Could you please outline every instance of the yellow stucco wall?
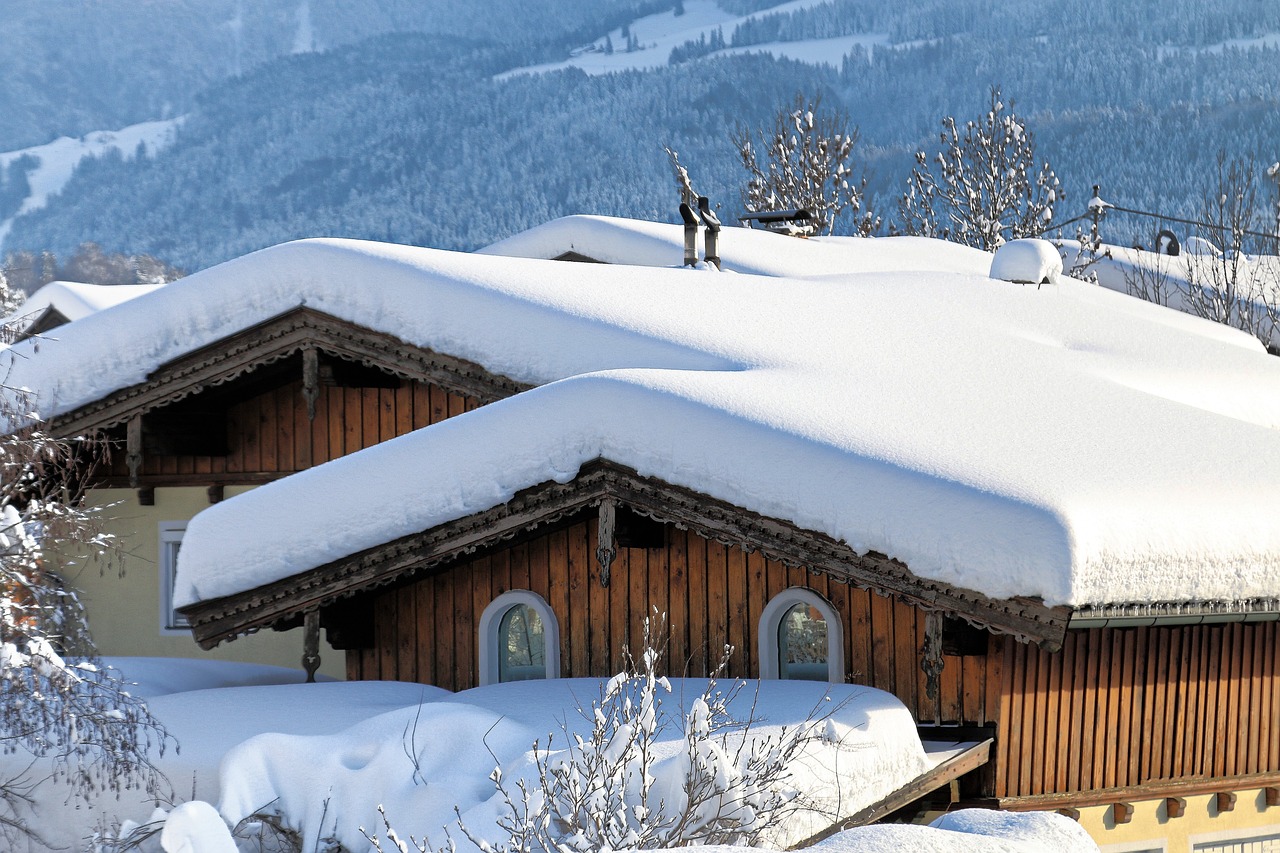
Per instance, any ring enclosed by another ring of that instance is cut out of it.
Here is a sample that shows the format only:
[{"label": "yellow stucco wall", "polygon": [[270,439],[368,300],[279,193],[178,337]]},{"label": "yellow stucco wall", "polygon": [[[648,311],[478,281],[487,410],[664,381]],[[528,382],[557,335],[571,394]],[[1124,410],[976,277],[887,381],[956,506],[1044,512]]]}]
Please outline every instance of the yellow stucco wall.
[{"label": "yellow stucco wall", "polygon": [[1218,813],[1215,795],[1185,796],[1185,814],[1176,818],[1168,817],[1164,799],[1131,802],[1135,810],[1129,823],[1115,825],[1112,806],[1080,808],[1080,823],[1098,843],[1104,853],[1128,853],[1132,851],[1159,850],[1169,853],[1192,853],[1200,844],[1221,844],[1228,840],[1246,839],[1280,834],[1280,807],[1267,807],[1264,792],[1260,789],[1238,790],[1234,810]]},{"label": "yellow stucco wall", "polygon": [[[91,631],[102,655],[115,655],[207,658],[279,665],[299,669],[303,643],[301,629],[285,632],[264,631],[223,644],[210,651],[201,650],[188,633],[166,633],[161,630],[159,550],[159,531],[161,522],[185,521],[209,506],[206,489],[200,487],[156,488],[154,506],[140,506],[134,489],[91,490],[87,499],[96,506],[107,506],[108,530],[118,536],[129,552],[122,576],[110,571],[104,575],[96,565],[88,566],[67,579],[80,593],[88,613]],[[321,639],[322,673],[342,679],[345,673],[345,653],[330,649]],[[227,499],[247,489],[230,487],[225,490]]]}]

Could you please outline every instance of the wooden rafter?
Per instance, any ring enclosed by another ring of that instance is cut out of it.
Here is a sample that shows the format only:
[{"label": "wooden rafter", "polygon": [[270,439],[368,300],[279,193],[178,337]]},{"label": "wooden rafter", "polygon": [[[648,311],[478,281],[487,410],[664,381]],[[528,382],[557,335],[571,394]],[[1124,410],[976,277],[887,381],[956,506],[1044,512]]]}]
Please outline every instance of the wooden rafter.
[{"label": "wooden rafter", "polygon": [[328,605],[361,592],[448,567],[478,550],[492,547],[608,502],[648,517],[792,566],[805,566],[845,583],[898,597],[925,610],[949,614],[990,629],[1053,649],[1061,643],[1070,608],[1051,608],[1034,599],[995,600],[979,593],[916,577],[904,564],[873,552],[861,554],[832,538],[651,477],[602,459],[584,466],[573,482],[547,482],[522,491],[505,504],[345,557],[295,576],[227,597],[201,602],[184,609],[196,640],[204,647],[283,622],[301,612]]},{"label": "wooden rafter", "polygon": [[310,350],[412,379],[430,382],[451,392],[474,397],[484,404],[526,390],[531,386],[490,372],[478,364],[412,345],[393,337],[302,306],[168,362],[150,373],[145,381],[114,392],[53,420],[53,428],[59,435],[80,434],[108,428],[213,387],[223,385],[262,367]]}]

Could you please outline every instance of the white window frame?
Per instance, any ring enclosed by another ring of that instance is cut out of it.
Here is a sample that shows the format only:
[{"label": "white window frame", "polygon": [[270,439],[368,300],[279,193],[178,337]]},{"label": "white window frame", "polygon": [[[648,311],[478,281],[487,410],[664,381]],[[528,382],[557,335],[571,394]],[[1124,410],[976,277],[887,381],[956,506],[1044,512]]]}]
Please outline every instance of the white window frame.
[{"label": "white window frame", "polygon": [[190,628],[186,618],[177,613],[173,605],[176,575],[176,549],[170,549],[170,545],[181,545],[188,521],[161,521],[158,525],[159,615],[159,629],[161,635],[170,636],[190,635]]},{"label": "white window frame", "polygon": [[1252,827],[1243,827],[1207,833],[1192,834],[1188,836],[1189,850],[1195,851],[1206,846],[1221,846],[1231,844],[1246,844],[1272,840],[1280,836],[1280,824],[1272,824]]},{"label": "white window frame", "polygon": [[771,599],[762,611],[757,638],[760,664],[760,678],[765,679],[780,679],[779,642],[779,631],[783,617],[794,605],[803,603],[813,607],[821,613],[827,624],[827,646],[828,682],[833,683],[843,683],[845,679],[842,624],[837,611],[827,600],[813,590],[803,587],[791,587],[781,592]]},{"label": "white window frame", "polygon": [[529,607],[537,613],[543,624],[544,658],[547,680],[560,677],[559,636],[558,622],[549,604],[538,594],[528,590],[512,590],[498,596],[485,609],[480,618],[478,628],[478,668],[481,686],[499,683],[499,665],[498,632],[503,617],[512,607],[523,604]]}]

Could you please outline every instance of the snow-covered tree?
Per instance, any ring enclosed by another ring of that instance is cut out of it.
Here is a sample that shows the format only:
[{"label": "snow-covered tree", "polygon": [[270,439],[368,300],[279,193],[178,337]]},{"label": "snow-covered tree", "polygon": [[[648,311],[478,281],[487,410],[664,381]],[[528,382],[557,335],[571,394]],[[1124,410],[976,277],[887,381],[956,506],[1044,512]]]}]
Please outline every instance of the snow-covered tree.
[{"label": "snow-covered tree", "polygon": [[749,178],[742,192],[742,203],[748,212],[795,209],[809,210],[816,233],[831,234],[846,211],[854,215],[853,232],[868,236],[880,222],[868,212],[862,212],[866,180],[855,176],[854,150],[859,137],[858,128],[851,128],[849,117],[844,111],[823,112],[820,96],[809,100],[797,93],[792,109],[782,109],[775,115],[773,128],[752,133],[741,126],[733,134],[732,141]]},{"label": "snow-covered tree", "polygon": [[[1270,261],[1248,256],[1248,242],[1265,228],[1254,160],[1228,159],[1224,153],[1218,156],[1216,179],[1203,194],[1201,214],[1203,236],[1214,248],[1190,254],[1187,260],[1187,287],[1183,300],[1190,313],[1244,330],[1274,348],[1280,335],[1280,280],[1273,257]],[[1255,247],[1275,253],[1274,240],[1264,240]]]},{"label": "snow-covered tree", "polygon": [[[729,709],[744,683],[739,681],[722,691],[715,678],[723,672],[733,648],[728,647],[705,689],[683,714],[671,715],[663,710],[663,696],[673,688],[656,670],[662,655],[655,638],[666,631],[665,615],[645,620],[643,653],[603,686],[599,697],[584,714],[591,731],[582,735],[564,726],[565,745],[556,747],[552,737],[534,744],[535,778],[508,780],[499,766],[489,776],[503,805],[497,825],[505,838],[497,843],[459,821],[460,829],[475,846],[491,853],[585,853],[603,850],[624,851],[721,844],[755,846],[802,806],[800,794],[790,783],[792,765],[810,744],[827,735],[825,721],[833,709],[814,710],[807,719],[772,736],[753,736],[753,720],[736,719]],[[368,837],[375,850],[428,853],[430,843],[398,836],[384,813],[382,835]],[[676,722],[683,728],[683,748],[674,762],[664,762],[658,744],[666,727]]]},{"label": "snow-covered tree", "polygon": [[32,820],[33,790],[39,785],[66,785],[68,798],[88,798],[138,787],[157,794],[164,781],[148,757],[152,749],[163,752],[168,737],[141,700],[128,694],[124,684],[96,658],[81,604],[62,579],[92,559],[112,560],[120,546],[103,528],[103,510],[86,505],[82,497],[87,447],[81,442],[64,441],[45,432],[21,393],[0,388],[0,560],[0,747],[6,755],[25,755],[30,761],[5,763],[23,769],[0,777],[0,836],[6,849],[17,849],[19,838],[39,839]]},{"label": "snow-covered tree", "polygon": [[1012,100],[1007,106],[998,87],[992,87],[986,115],[960,126],[950,115],[942,120],[941,148],[930,161],[925,151],[916,152],[916,164],[898,208],[904,232],[942,238],[991,251],[1008,240],[1040,235],[1052,225],[1054,206],[1063,196],[1059,181],[1047,161],[1037,161],[1033,134],[1014,112]]}]

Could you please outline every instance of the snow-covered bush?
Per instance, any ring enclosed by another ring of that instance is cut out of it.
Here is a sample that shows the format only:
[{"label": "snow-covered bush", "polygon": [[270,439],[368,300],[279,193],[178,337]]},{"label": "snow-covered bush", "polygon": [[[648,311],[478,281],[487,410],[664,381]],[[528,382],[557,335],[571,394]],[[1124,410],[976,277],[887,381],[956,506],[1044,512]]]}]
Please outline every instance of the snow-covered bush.
[{"label": "snow-covered bush", "polygon": [[[665,617],[644,622],[645,647],[639,658],[605,684],[587,714],[592,726],[586,737],[562,726],[566,745],[556,748],[553,735],[533,745],[535,774],[509,781],[498,766],[489,777],[503,805],[497,827],[506,838],[496,842],[458,819],[458,826],[467,839],[486,853],[585,853],[589,851],[657,849],[710,844],[756,845],[802,804],[799,791],[790,783],[792,765],[810,742],[824,737],[829,710],[815,709],[806,720],[773,736],[753,737],[753,719],[735,719],[728,709],[744,682],[720,690],[714,675],[684,715],[665,715],[662,696],[671,692],[671,684],[655,670],[662,653],[652,640],[665,629]],[[412,848],[424,853],[430,849],[428,842],[401,838],[383,814],[383,833],[368,840],[381,853]],[[659,769],[661,733],[675,722],[684,732],[677,761]],[[727,647],[715,675],[722,674],[732,650]]]},{"label": "snow-covered bush", "polygon": [[778,111],[768,135],[762,129],[755,134],[740,126],[733,135],[732,141],[749,178],[742,194],[743,207],[749,212],[804,208],[811,213],[814,232],[830,235],[846,211],[854,215],[853,232],[867,236],[878,227],[879,221],[868,212],[861,213],[866,185],[865,179],[855,177],[853,155],[859,136],[858,130],[850,127],[848,115],[840,111],[823,113],[820,98],[809,100],[797,93],[792,109]]},{"label": "snow-covered bush", "polygon": [[967,121],[961,129],[950,115],[942,120],[941,147],[931,162],[924,151],[916,152],[916,164],[899,205],[899,214],[905,233],[942,238],[990,251],[1010,239],[1039,236],[1052,225],[1054,206],[1063,196],[1060,183],[1047,162],[1037,163],[1033,133],[1002,99],[999,87],[992,87],[988,112],[980,119]]},{"label": "snow-covered bush", "polygon": [[[1134,263],[1124,267],[1125,288],[1132,295],[1240,329],[1262,340],[1273,352],[1280,351],[1280,256],[1280,238],[1257,238],[1265,224],[1253,160],[1232,160],[1220,153],[1214,181],[1204,190],[1200,211],[1200,234],[1188,237],[1179,256],[1157,255],[1151,263]],[[1249,255],[1249,250],[1262,252],[1258,255]]]},{"label": "snow-covered bush", "polygon": [[0,417],[11,430],[0,436],[0,749],[7,755],[26,755],[31,761],[5,764],[26,769],[0,777],[0,835],[11,842],[23,835],[38,837],[31,820],[34,788],[41,784],[63,784],[70,798],[90,798],[138,787],[154,794],[164,782],[148,756],[153,747],[163,752],[167,735],[139,698],[131,697],[118,677],[95,659],[83,609],[75,595],[62,581],[62,571],[92,558],[109,558],[120,546],[103,530],[101,510],[83,504],[78,478],[85,448],[81,442],[66,442],[45,433],[23,405],[23,395],[6,390],[0,393]]}]

